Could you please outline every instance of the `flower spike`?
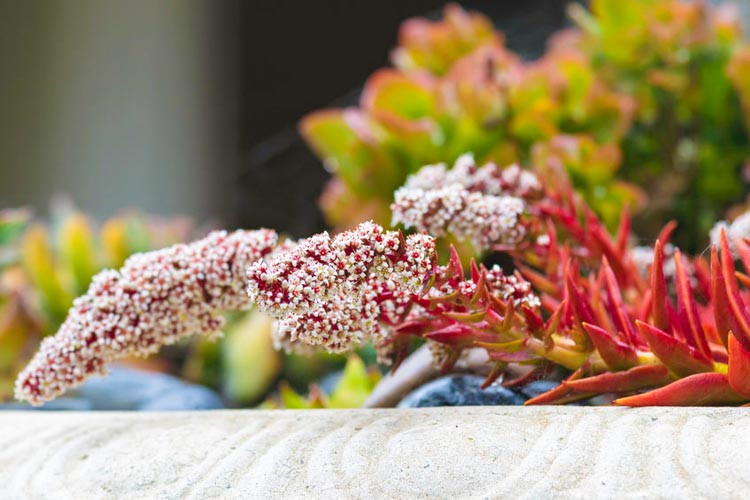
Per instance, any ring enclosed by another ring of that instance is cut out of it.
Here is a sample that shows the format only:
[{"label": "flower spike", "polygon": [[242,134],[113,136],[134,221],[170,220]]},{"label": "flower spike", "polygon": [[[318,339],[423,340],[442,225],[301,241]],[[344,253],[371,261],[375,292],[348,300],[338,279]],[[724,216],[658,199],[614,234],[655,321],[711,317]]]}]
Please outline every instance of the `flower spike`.
[{"label": "flower spike", "polygon": [[95,276],[86,294],[77,299],[56,335],[44,339],[39,351],[18,378],[16,384],[16,397],[36,405],[52,399],[66,390],[79,385],[90,375],[105,373],[104,363],[130,355],[146,356],[158,350],[160,346],[173,343],[186,336],[196,333],[217,335],[223,324],[222,311],[248,309],[253,304],[245,294],[244,274],[247,266],[271,252],[277,241],[276,233],[270,230],[232,232],[218,231],[194,243],[176,245],[163,250],[133,255],[127,260],[120,271],[106,270]]}]

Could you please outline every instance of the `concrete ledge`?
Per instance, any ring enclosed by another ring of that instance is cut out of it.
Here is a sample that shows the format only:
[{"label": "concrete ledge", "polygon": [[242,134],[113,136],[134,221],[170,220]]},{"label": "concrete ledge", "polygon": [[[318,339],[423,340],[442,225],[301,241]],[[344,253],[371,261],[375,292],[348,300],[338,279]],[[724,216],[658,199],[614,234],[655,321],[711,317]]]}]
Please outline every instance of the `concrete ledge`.
[{"label": "concrete ledge", "polygon": [[467,407],[442,409],[323,411],[213,411],[189,413],[75,413],[7,412],[0,415],[0,489],[2,498],[267,498],[272,497],[367,498],[469,497],[572,498],[611,497],[727,498],[744,496],[750,487],[750,412],[743,409],[657,408],[635,409],[568,407]]}]

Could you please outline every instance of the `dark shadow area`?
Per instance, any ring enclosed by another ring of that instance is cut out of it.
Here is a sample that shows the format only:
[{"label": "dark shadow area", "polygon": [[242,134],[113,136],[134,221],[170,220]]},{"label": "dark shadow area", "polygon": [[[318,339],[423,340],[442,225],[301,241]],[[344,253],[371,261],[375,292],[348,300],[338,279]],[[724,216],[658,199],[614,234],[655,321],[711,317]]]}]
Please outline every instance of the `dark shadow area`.
[{"label": "dark shadow area", "polygon": [[[269,226],[290,232],[294,236],[302,236],[324,229],[323,219],[316,207],[316,201],[328,175],[300,138],[296,130],[296,122],[306,113],[323,107],[355,104],[362,83],[376,68],[388,65],[388,54],[395,45],[400,22],[411,16],[439,17],[444,1],[412,0],[393,2],[352,2],[336,1],[304,2],[263,0],[244,4],[239,9],[239,31],[240,171],[233,194],[237,217],[236,224],[245,227]],[[565,8],[568,0],[530,0],[525,2],[509,1],[486,1],[464,2],[462,6],[487,14],[506,35],[506,44],[524,58],[532,59],[542,54],[547,36],[566,25]]]}]

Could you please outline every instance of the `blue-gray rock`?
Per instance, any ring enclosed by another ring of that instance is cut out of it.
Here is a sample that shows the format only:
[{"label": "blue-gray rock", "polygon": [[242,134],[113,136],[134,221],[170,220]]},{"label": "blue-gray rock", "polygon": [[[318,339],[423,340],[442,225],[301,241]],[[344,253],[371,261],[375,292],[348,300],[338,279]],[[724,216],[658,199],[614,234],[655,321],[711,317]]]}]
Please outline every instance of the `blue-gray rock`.
[{"label": "blue-gray rock", "polygon": [[520,387],[514,388],[514,391],[520,394],[527,400],[540,395],[560,385],[560,381],[538,380],[539,381],[534,381]]},{"label": "blue-gray rock", "polygon": [[397,407],[404,408],[450,406],[508,405],[521,405],[526,400],[523,396],[501,386],[493,385],[485,389],[480,388],[485,377],[474,375],[452,375],[436,379],[416,389],[403,398]]},{"label": "blue-gray rock", "polygon": [[[92,378],[80,387],[63,397],[47,403],[37,409],[44,410],[112,410],[157,411],[218,409],[224,408],[224,404],[216,393],[205,387],[187,383],[173,376],[161,373],[141,371],[119,366],[109,367],[109,374],[104,377]],[[2,405],[2,409],[30,409],[28,405],[12,403],[8,405]]]}]

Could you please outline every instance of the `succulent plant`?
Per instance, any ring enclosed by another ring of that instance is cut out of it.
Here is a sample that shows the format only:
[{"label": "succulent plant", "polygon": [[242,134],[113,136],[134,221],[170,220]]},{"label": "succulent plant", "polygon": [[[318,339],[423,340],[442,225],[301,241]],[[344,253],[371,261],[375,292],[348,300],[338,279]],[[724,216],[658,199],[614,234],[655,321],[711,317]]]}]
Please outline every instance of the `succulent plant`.
[{"label": "succulent plant", "polygon": [[[441,229],[436,220],[449,224],[474,206],[444,190],[447,182],[469,192],[476,203],[486,203],[485,217],[474,217],[463,236],[479,242],[496,234],[492,249],[509,253],[515,260],[514,272],[473,262],[465,267],[454,248],[446,265],[439,265],[434,238],[423,233],[406,237],[369,222],[332,237],[325,233],[295,242],[277,244],[273,231],[218,233],[196,242],[142,255],[127,262],[121,272],[108,271],[96,277],[87,295],[77,301],[60,332],[46,343],[17,382],[17,395],[38,403],[80,383],[88,375],[100,372],[105,362],[136,352],[154,352],[158,347],[190,332],[215,333],[220,310],[257,307],[276,320],[276,340],[289,350],[301,346],[340,352],[374,341],[382,361],[401,362],[416,338],[428,340],[442,369],[448,372],[467,348],[485,349],[492,365],[485,386],[495,382],[511,364],[531,367],[521,381],[537,379],[555,365],[572,373],[558,386],[529,400],[525,404],[563,404],[603,394],[618,394],[615,405],[658,405],[742,404],[750,401],[750,292],[739,287],[750,285],[750,277],[736,269],[733,251],[750,270],[750,242],[738,224],[729,238],[725,228],[719,228],[719,249],[714,244],[709,257],[687,257],[669,243],[675,223],[664,226],[651,252],[633,247],[629,215],[625,212],[614,237],[562,175],[549,184],[540,179],[520,181],[518,167],[477,166],[467,164],[450,169],[429,167],[408,181],[411,196],[394,201],[393,211],[413,210],[407,224]],[[287,405],[322,406],[323,396],[306,400],[284,387],[281,394]],[[494,225],[511,209],[515,237],[508,242],[505,231],[493,232]],[[524,215],[492,199],[517,195]],[[174,268],[183,281],[159,269],[185,262]],[[138,306],[156,301],[172,306],[153,309]],[[146,295],[127,292],[140,282]],[[246,281],[248,296],[239,295]],[[420,205],[418,196],[431,201]],[[185,321],[197,327],[186,330]]]}]

